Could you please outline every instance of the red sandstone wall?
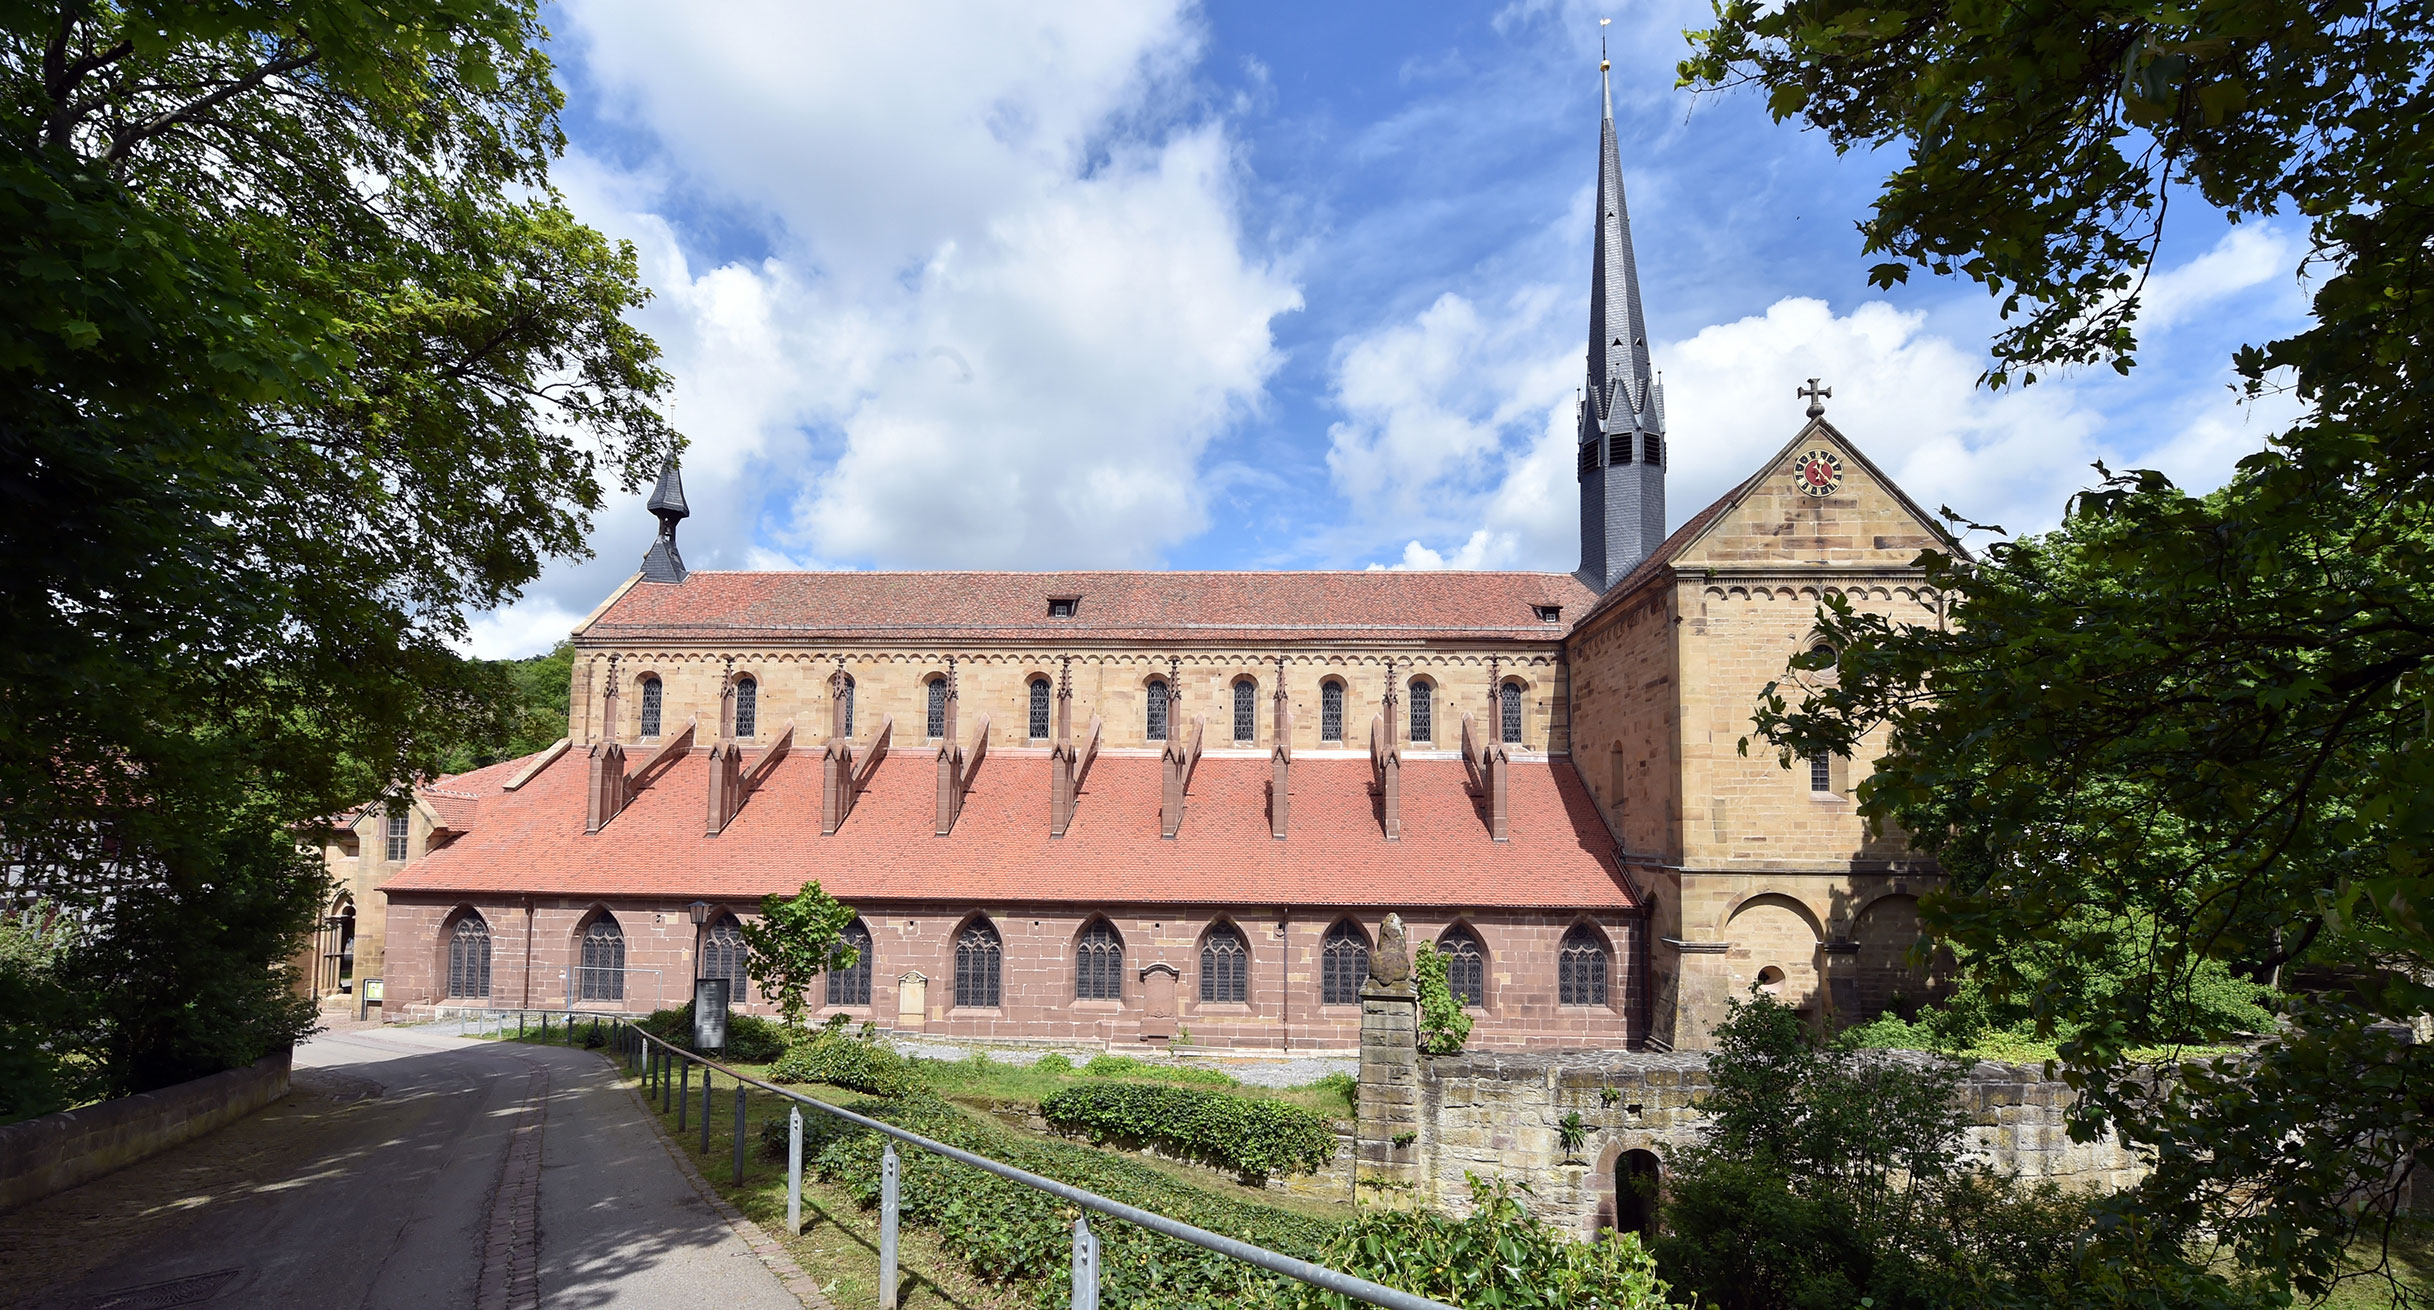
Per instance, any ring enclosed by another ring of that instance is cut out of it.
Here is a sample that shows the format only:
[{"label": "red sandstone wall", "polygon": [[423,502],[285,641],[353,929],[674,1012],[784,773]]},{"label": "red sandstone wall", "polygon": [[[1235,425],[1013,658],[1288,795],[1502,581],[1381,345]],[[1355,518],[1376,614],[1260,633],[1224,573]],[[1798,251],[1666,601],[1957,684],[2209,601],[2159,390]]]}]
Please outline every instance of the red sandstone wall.
[{"label": "red sandstone wall", "polygon": [[[1003,939],[1002,1005],[988,1010],[953,1005],[954,939],[971,913],[934,906],[862,906],[874,943],[872,1005],[842,1010],[856,1021],[943,1037],[1128,1044],[1141,1040],[1144,967],[1163,962],[1178,971],[1178,1020],[1198,1046],[1352,1050],[1358,1043],[1360,1006],[1321,1004],[1320,943],[1339,915],[1316,911],[1234,907],[1167,907],[1111,911],[1105,916],[1125,941],[1125,997],[1116,1002],[1074,1000],[1074,941],[1095,916],[1069,907],[985,907]],[[399,1018],[416,1005],[444,1004],[442,929],[466,903],[485,915],[493,943],[491,1006],[557,1008],[565,1005],[569,967],[581,929],[603,910],[614,915],[626,938],[626,1011],[680,1004],[689,994],[697,932],[682,904],[646,901],[581,902],[538,897],[529,913],[531,969],[525,965],[527,913],[521,902],[422,902],[400,895],[389,909],[388,1013]],[[1613,1048],[1635,1041],[1638,922],[1624,915],[1592,919],[1614,947],[1607,1007],[1557,1006],[1556,957],[1561,937],[1582,916],[1551,911],[1460,915],[1488,953],[1486,1005],[1474,1009],[1473,1047],[1573,1046]],[[1200,938],[1220,918],[1240,928],[1251,951],[1247,1004],[1202,1003],[1198,998]],[[915,971],[927,979],[927,1004],[917,1024],[899,1013],[899,979]],[[1405,915],[1413,943],[1435,939],[1457,916],[1417,910]],[[1363,910],[1353,915],[1373,941],[1385,912]],[[815,987],[813,1021],[834,1014]],[[745,1008],[768,1015],[775,1008],[756,993]]]}]

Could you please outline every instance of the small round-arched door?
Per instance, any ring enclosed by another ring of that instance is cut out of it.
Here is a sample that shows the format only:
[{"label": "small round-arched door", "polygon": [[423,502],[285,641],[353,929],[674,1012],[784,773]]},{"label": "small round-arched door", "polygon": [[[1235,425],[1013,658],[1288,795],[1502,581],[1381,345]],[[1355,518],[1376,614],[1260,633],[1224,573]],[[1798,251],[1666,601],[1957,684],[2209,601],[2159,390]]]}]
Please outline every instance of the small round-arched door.
[{"label": "small round-arched door", "polygon": [[1653,1236],[1657,1226],[1660,1166],[1657,1156],[1648,1150],[1634,1149],[1622,1153],[1615,1165],[1616,1228],[1620,1231],[1636,1233],[1643,1237]]}]

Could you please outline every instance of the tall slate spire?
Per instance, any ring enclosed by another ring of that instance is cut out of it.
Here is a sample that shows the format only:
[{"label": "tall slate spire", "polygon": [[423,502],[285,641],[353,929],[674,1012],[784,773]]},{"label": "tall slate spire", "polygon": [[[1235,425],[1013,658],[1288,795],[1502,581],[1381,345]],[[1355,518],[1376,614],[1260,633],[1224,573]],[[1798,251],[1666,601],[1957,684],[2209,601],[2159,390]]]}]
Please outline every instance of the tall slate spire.
[{"label": "tall slate spire", "polygon": [[690,514],[675,460],[669,459],[646,506],[660,521],[658,536],[642,562],[641,573],[646,581],[683,583],[688,573],[677,547],[675,526]]},{"label": "tall slate spire", "polygon": [[1609,61],[1601,57],[1602,117],[1587,374],[1581,406],[1577,458],[1581,490],[1582,580],[1601,591],[1614,585],[1660,545],[1664,535],[1664,424],[1661,388],[1654,375],[1622,181],[1619,142],[1612,111]]}]

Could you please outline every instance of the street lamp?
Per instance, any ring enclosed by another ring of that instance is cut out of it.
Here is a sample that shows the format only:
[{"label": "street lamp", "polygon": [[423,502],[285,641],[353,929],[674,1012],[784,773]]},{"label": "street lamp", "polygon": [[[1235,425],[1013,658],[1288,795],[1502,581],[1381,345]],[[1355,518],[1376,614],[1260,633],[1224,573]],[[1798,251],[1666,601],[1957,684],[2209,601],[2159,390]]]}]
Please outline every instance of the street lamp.
[{"label": "street lamp", "polygon": [[701,976],[700,958],[701,954],[701,943],[699,930],[705,925],[714,908],[708,901],[696,900],[688,906],[691,920],[697,930],[696,946],[693,955],[693,972],[696,996],[699,990],[698,986]]}]

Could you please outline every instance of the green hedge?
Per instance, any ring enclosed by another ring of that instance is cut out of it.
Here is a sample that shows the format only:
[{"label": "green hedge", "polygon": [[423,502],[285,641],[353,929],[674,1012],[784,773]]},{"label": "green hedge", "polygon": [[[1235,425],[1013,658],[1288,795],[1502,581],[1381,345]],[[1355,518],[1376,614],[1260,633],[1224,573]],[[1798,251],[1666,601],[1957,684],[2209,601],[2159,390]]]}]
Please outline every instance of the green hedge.
[{"label": "green hedge", "polygon": [[1077,1085],[1060,1089],[1042,1100],[1040,1108],[1048,1123],[1062,1129],[1086,1132],[1098,1140],[1155,1146],[1170,1153],[1233,1170],[1248,1180],[1263,1181],[1268,1175],[1316,1172],[1333,1157],[1337,1144],[1332,1120],[1300,1106],[1193,1087],[1115,1083]]},{"label": "green hedge", "polygon": [[909,1062],[867,1024],[859,1035],[850,1035],[834,1024],[820,1029],[790,1049],[770,1067],[770,1078],[778,1083],[821,1082],[879,1096],[901,1096],[922,1085]]},{"label": "green hedge", "polygon": [[1170,1063],[1152,1063],[1128,1056],[1104,1054],[1093,1058],[1081,1069],[1084,1074],[1092,1077],[1146,1079],[1164,1082],[1218,1086],[1238,1086],[1240,1081],[1220,1069]]},{"label": "green hedge", "polygon": [[[1038,1141],[981,1121],[922,1090],[894,1102],[860,1101],[849,1108],[897,1126],[1126,1203],[1297,1257],[1314,1260],[1336,1234],[1339,1224],[1194,1189],[1141,1163],[1082,1146]],[[1069,1293],[1073,1208],[1055,1198],[973,1168],[910,1149],[899,1151],[903,1220],[933,1228],[944,1246],[984,1280],[1030,1284],[1041,1307],[1063,1307]],[[1293,1294],[1288,1281],[1207,1251],[1117,1221],[1093,1222],[1101,1241],[1103,1305],[1209,1306],[1250,1300],[1272,1305]],[[805,1167],[854,1194],[864,1207],[876,1206],[881,1139],[864,1129],[822,1134],[823,1143]]]},{"label": "green hedge", "polygon": [[[729,1012],[727,1029],[727,1047],[718,1056],[728,1062],[760,1064],[778,1059],[787,1049],[785,1029],[780,1024],[752,1015]],[[656,1011],[640,1021],[640,1025],[653,1036],[671,1044],[700,1053],[693,1045],[693,1005],[689,1002],[682,1006]]]}]

